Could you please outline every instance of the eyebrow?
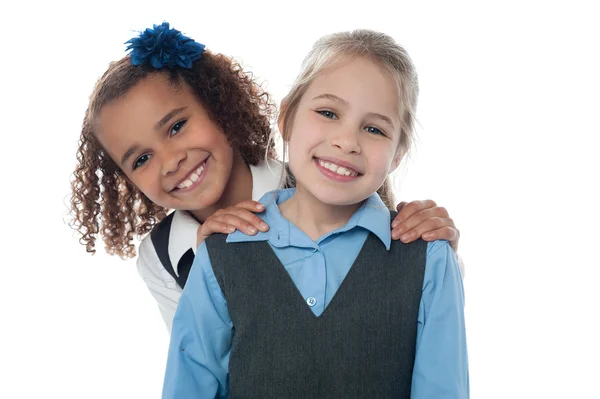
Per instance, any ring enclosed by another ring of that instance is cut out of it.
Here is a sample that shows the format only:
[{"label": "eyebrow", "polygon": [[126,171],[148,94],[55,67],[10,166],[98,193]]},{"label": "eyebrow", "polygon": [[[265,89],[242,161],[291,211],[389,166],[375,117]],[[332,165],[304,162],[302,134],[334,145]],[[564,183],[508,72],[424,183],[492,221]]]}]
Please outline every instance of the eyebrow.
[{"label": "eyebrow", "polygon": [[[324,98],[324,99],[328,99],[348,107],[349,103],[345,100],[335,95],[331,94],[322,94],[313,98],[313,100]],[[366,116],[377,118],[388,124],[393,127],[395,127],[391,119],[388,117],[384,115],[377,113],[370,112]]]},{"label": "eyebrow", "polygon": [[[161,130],[171,119],[179,114],[184,111],[186,108],[186,106],[174,109],[168,113],[155,124],[154,128],[155,132]],[[121,165],[125,165],[125,163],[129,157],[133,154],[138,151],[139,147],[138,145],[134,145],[128,149],[125,153],[121,159]]]},{"label": "eyebrow", "polygon": [[324,99],[328,99],[341,104],[345,106],[349,106],[349,103],[345,100],[335,95],[331,94],[322,94],[313,98],[313,100],[324,98]]},{"label": "eyebrow", "polygon": [[376,113],[368,113],[367,116],[377,118],[388,124],[393,128],[395,128],[395,126],[390,118],[384,115]]}]

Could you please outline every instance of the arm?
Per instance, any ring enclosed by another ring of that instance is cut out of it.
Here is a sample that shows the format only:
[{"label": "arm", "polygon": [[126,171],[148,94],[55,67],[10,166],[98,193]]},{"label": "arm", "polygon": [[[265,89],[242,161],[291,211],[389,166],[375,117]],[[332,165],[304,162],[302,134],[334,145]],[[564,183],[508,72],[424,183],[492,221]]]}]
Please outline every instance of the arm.
[{"label": "arm", "polygon": [[448,243],[444,241],[436,241],[428,244],[426,265],[422,296],[418,319],[415,363],[413,373],[411,398],[416,399],[432,398],[441,399],[449,398],[456,399],[469,399],[469,383],[464,311],[464,297],[462,281],[455,255]]},{"label": "arm", "polygon": [[228,394],[228,366],[232,335],[232,324],[227,309],[227,304],[212,270],[205,244],[202,244],[199,248],[174,318],[163,389],[163,399],[188,398],[226,398]]}]

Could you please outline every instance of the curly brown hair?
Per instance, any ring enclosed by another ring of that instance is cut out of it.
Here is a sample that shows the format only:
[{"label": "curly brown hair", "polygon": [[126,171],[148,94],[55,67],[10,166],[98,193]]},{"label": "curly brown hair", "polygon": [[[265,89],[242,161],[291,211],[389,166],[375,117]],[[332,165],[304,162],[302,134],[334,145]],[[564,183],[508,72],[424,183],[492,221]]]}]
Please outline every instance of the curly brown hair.
[{"label": "curly brown hair", "polygon": [[272,119],[275,112],[275,106],[270,97],[255,80],[252,74],[243,70],[242,66],[231,58],[220,54],[214,54],[207,50],[195,61],[190,69],[176,68],[159,71],[149,66],[132,66],[129,55],[112,64],[97,82],[84,117],[77,155],[77,162],[72,181],[71,212],[72,218],[70,225],[81,234],[80,241],[89,253],[95,253],[96,234],[100,233],[105,243],[106,252],[125,258],[134,257],[136,252],[133,242],[134,235],[140,237],[148,233],[167,214],[168,210],[155,204],[127,179],[122,171],[102,147],[96,137],[96,122],[104,106],[123,97],[142,80],[153,74],[165,74],[174,86],[188,85],[213,120],[226,135],[231,146],[238,151],[248,164],[255,165],[264,157],[275,158],[276,154],[273,143],[269,141]]}]

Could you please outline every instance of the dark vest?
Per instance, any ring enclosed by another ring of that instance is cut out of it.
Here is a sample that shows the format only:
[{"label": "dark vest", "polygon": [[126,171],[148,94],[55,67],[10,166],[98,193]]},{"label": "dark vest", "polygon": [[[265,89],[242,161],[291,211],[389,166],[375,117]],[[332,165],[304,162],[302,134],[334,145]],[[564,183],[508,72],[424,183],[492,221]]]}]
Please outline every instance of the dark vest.
[{"label": "dark vest", "polygon": [[234,329],[229,367],[230,381],[230,398],[320,398],[409,398],[415,354],[417,323],[424,274],[427,243],[421,240],[408,244],[393,240],[389,253],[376,235],[370,234],[343,282],[320,317],[314,315],[287,272],[267,242],[225,243],[226,235],[214,235],[205,241],[216,277],[225,296]]}]

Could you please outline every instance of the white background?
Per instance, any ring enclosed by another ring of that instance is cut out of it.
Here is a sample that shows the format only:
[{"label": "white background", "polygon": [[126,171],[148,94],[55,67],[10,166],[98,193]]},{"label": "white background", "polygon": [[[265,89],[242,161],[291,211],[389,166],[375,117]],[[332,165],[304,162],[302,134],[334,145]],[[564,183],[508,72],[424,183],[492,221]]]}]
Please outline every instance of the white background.
[{"label": "white background", "polygon": [[3,3],[0,43],[0,153],[2,188],[0,312],[0,398],[159,398],[169,337],[153,300],[137,273],[135,263],[102,254],[88,256],[64,221],[81,122],[93,85],[111,61],[124,56],[124,42],[142,29],[165,20],[214,51],[234,55],[262,80],[278,102],[287,91],[312,43],[323,34],[362,27],[388,32],[407,48],[417,67],[421,81],[419,143],[413,156],[396,179],[398,195],[403,200],[431,198],[447,207],[462,233],[459,252],[466,262],[465,290],[472,398],[600,398],[599,258],[598,136],[600,132],[600,17],[591,2],[521,1],[484,2],[376,1],[230,2],[112,1]]}]

